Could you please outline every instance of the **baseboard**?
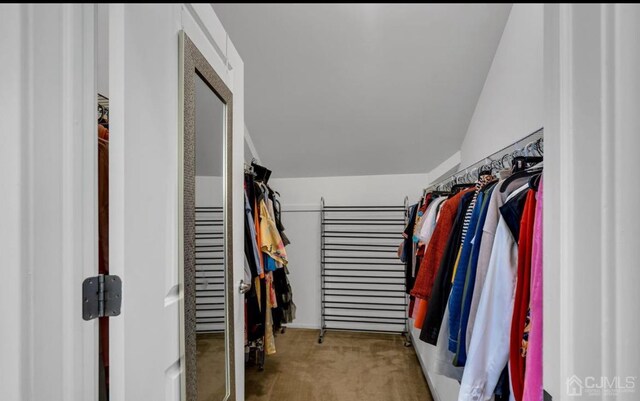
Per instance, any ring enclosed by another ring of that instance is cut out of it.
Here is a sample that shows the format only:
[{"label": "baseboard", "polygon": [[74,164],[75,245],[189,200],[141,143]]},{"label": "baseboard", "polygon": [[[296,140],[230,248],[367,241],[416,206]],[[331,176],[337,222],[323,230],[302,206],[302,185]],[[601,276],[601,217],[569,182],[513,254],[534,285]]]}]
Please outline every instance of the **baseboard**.
[{"label": "baseboard", "polygon": [[[456,381],[447,377],[438,375],[434,373],[427,368],[428,364],[428,359],[431,353],[429,347],[433,347],[423,342],[419,338],[420,330],[413,328],[413,321],[411,321],[411,337],[415,352],[422,368],[423,374],[426,379],[434,400],[437,401],[457,401],[459,393],[459,383]],[[434,347],[432,351],[436,351]]]},{"label": "baseboard", "polygon": [[424,355],[420,351],[417,346],[418,342],[421,341],[415,334],[415,331],[412,324],[410,330],[411,341],[415,351],[417,357],[422,368],[423,375],[427,381],[430,391],[434,401],[442,401],[442,400],[434,385],[427,368],[426,362],[424,359]]},{"label": "baseboard", "polygon": [[286,324],[287,329],[288,328],[301,329],[311,329],[320,330],[320,326],[319,325],[303,323],[297,323],[292,323]]}]

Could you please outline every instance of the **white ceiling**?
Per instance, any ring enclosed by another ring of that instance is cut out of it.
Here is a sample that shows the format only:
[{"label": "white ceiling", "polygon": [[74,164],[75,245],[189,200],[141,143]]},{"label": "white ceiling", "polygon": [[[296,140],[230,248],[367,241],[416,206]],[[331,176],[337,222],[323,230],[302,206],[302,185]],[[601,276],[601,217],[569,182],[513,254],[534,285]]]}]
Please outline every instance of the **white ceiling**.
[{"label": "white ceiling", "polygon": [[457,151],[460,147],[507,20],[511,5],[461,4],[396,5],[392,4],[213,4],[214,9],[244,61],[245,71],[245,121],[262,162],[274,171],[273,177],[300,177],[416,173],[426,173]]}]

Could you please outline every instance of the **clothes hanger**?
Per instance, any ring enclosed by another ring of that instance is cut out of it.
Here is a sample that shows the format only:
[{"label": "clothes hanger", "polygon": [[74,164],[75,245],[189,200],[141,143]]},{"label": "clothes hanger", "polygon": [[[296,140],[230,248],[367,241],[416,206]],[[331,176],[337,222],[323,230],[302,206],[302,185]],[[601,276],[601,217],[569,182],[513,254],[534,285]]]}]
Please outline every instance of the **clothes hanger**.
[{"label": "clothes hanger", "polygon": [[251,165],[253,168],[256,175],[256,180],[259,181],[263,182],[266,184],[268,181],[272,172],[272,171],[263,166],[260,165],[255,162],[255,160],[252,160]]},{"label": "clothes hanger", "polygon": [[537,192],[539,184],[542,177],[542,172],[538,173],[540,174],[535,174],[529,178],[529,187]]},{"label": "clothes hanger", "polygon": [[543,157],[535,156],[516,156],[513,160],[513,172],[515,173],[521,171],[526,170],[528,166],[537,164],[543,161]]},{"label": "clothes hanger", "polygon": [[518,171],[506,178],[500,188],[500,193],[504,193],[510,183],[519,178],[521,178],[534,175],[542,172],[542,167],[534,167],[534,168]]}]

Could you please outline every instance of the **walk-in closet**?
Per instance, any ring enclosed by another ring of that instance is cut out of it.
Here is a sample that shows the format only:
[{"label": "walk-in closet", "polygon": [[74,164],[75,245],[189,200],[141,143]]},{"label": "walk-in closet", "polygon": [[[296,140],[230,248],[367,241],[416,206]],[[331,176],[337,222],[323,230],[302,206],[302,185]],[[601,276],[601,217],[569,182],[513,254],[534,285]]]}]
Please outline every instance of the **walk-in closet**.
[{"label": "walk-in closet", "polygon": [[0,356],[0,401],[503,401],[640,400],[640,347],[634,336],[640,326],[637,257],[640,221],[636,205],[640,190],[633,177],[640,147],[640,6],[633,4],[470,4],[104,3],[96,4],[0,4],[0,272]]}]

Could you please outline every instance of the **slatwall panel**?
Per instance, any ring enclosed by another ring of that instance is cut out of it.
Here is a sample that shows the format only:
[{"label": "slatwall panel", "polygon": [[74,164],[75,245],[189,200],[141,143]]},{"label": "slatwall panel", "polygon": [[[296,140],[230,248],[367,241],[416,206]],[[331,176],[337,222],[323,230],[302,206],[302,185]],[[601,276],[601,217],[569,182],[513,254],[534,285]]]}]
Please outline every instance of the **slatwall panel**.
[{"label": "slatwall panel", "polygon": [[405,292],[404,265],[397,257],[397,248],[401,241],[405,222],[405,207],[401,205],[397,206],[326,206],[323,199],[321,215],[321,311],[322,327],[319,339],[321,343],[326,330],[337,330],[406,333],[407,316],[407,298]]},{"label": "slatwall panel", "polygon": [[196,329],[198,333],[224,332],[224,254],[223,231],[223,212],[221,207],[196,207]]}]

